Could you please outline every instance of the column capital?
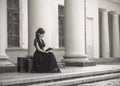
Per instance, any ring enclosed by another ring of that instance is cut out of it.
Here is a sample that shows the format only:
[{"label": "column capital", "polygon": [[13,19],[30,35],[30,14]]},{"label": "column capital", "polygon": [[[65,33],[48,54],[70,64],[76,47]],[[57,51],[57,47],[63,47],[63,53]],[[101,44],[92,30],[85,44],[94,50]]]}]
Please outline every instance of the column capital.
[{"label": "column capital", "polygon": [[115,11],[110,11],[110,14],[117,16],[119,15],[119,13]]},{"label": "column capital", "polygon": [[100,8],[99,11],[100,15],[108,15],[109,11],[110,10]]},{"label": "column capital", "polygon": [[104,12],[108,13],[109,11],[109,10],[101,8],[98,10],[101,10],[99,11],[103,13]]}]

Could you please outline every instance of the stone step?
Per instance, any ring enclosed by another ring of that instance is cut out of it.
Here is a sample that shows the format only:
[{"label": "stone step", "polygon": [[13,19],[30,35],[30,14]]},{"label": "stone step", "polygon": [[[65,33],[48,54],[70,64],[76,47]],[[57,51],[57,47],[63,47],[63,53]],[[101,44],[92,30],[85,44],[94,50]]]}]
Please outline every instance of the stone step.
[{"label": "stone step", "polygon": [[0,73],[4,73],[13,72],[17,72],[17,66],[15,65],[13,66],[1,66],[0,69]]},{"label": "stone step", "polygon": [[63,62],[58,62],[59,69],[60,68],[65,68],[65,63]]},{"label": "stone step", "polygon": [[117,58],[111,57],[107,58],[97,58],[89,59],[96,62],[96,64],[113,64],[111,63],[115,64],[113,63],[119,63],[120,62],[120,58],[118,57],[119,58],[115,57]]},{"label": "stone step", "polygon": [[109,74],[94,76],[86,77],[82,78],[84,77],[79,78],[71,79],[66,80],[56,81],[45,83],[36,84],[30,85],[26,85],[29,86],[76,86],[80,84],[88,83],[102,81],[110,79],[119,78],[120,78],[120,73],[116,73],[114,74]]},{"label": "stone step", "polygon": [[[7,86],[5,85],[13,86],[15,85],[20,86],[20,85],[24,86],[38,83],[43,84],[41,83],[49,82],[49,83],[58,81],[59,84],[59,80],[61,84],[62,83],[61,81],[71,80],[75,79],[74,80],[80,79],[82,80],[83,78],[95,77],[103,75],[107,75],[106,76],[110,74],[111,75],[111,76],[106,79],[110,78],[116,78],[118,76],[119,78],[120,69],[116,69],[112,70],[114,69],[108,69],[110,70],[105,70],[90,72],[85,72],[85,73],[83,72],[79,73],[81,72],[66,73],[62,73],[50,74],[46,74],[46,76],[35,76],[34,77],[34,73],[32,77],[27,77],[15,79],[16,78],[10,79],[8,79],[0,80],[0,86]],[[115,75],[115,77],[113,76],[114,75]],[[95,80],[94,78],[92,79]],[[44,75],[44,73],[42,74]],[[111,74],[112,74],[113,74],[112,76]]]}]

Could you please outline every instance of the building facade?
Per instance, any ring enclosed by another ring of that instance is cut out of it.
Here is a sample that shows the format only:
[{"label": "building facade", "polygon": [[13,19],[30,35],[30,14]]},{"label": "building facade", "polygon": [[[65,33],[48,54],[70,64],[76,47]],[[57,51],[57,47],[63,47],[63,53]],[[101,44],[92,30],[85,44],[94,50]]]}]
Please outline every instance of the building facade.
[{"label": "building facade", "polygon": [[77,57],[77,61],[84,61],[83,59],[106,58],[119,58],[120,56],[120,5],[120,1],[118,0],[0,0],[0,36],[1,40],[0,45],[0,66],[12,65],[11,62],[15,64],[17,63],[17,57],[24,57],[28,55],[33,55],[35,49],[33,45],[33,41],[35,37],[35,32],[39,27],[43,27],[46,31],[44,39],[47,45],[46,48],[49,47],[53,47],[54,49],[53,51],[56,56],[58,62],[64,59],[66,60],[70,60],[74,61]]}]

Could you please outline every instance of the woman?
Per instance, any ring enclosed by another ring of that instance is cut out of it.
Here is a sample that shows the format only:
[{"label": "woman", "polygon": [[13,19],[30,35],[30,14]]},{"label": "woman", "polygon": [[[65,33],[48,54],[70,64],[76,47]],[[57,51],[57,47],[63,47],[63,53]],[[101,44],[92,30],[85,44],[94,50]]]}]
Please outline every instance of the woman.
[{"label": "woman", "polygon": [[34,40],[34,45],[36,49],[36,50],[33,56],[33,65],[32,72],[47,73],[59,73],[60,71],[59,67],[58,66],[54,55],[51,51],[51,49],[47,50],[49,51],[44,50],[45,44],[42,38],[44,37],[44,34],[45,32],[43,28],[39,28],[36,32],[36,38]]}]

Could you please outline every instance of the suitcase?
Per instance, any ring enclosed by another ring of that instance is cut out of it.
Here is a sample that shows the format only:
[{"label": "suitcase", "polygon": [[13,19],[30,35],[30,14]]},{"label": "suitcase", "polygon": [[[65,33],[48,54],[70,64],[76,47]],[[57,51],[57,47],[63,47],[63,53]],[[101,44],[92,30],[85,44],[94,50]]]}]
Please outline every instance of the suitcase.
[{"label": "suitcase", "polygon": [[32,68],[32,58],[26,57],[18,57],[17,60],[17,65],[18,67],[17,68],[18,72],[31,72]]}]

